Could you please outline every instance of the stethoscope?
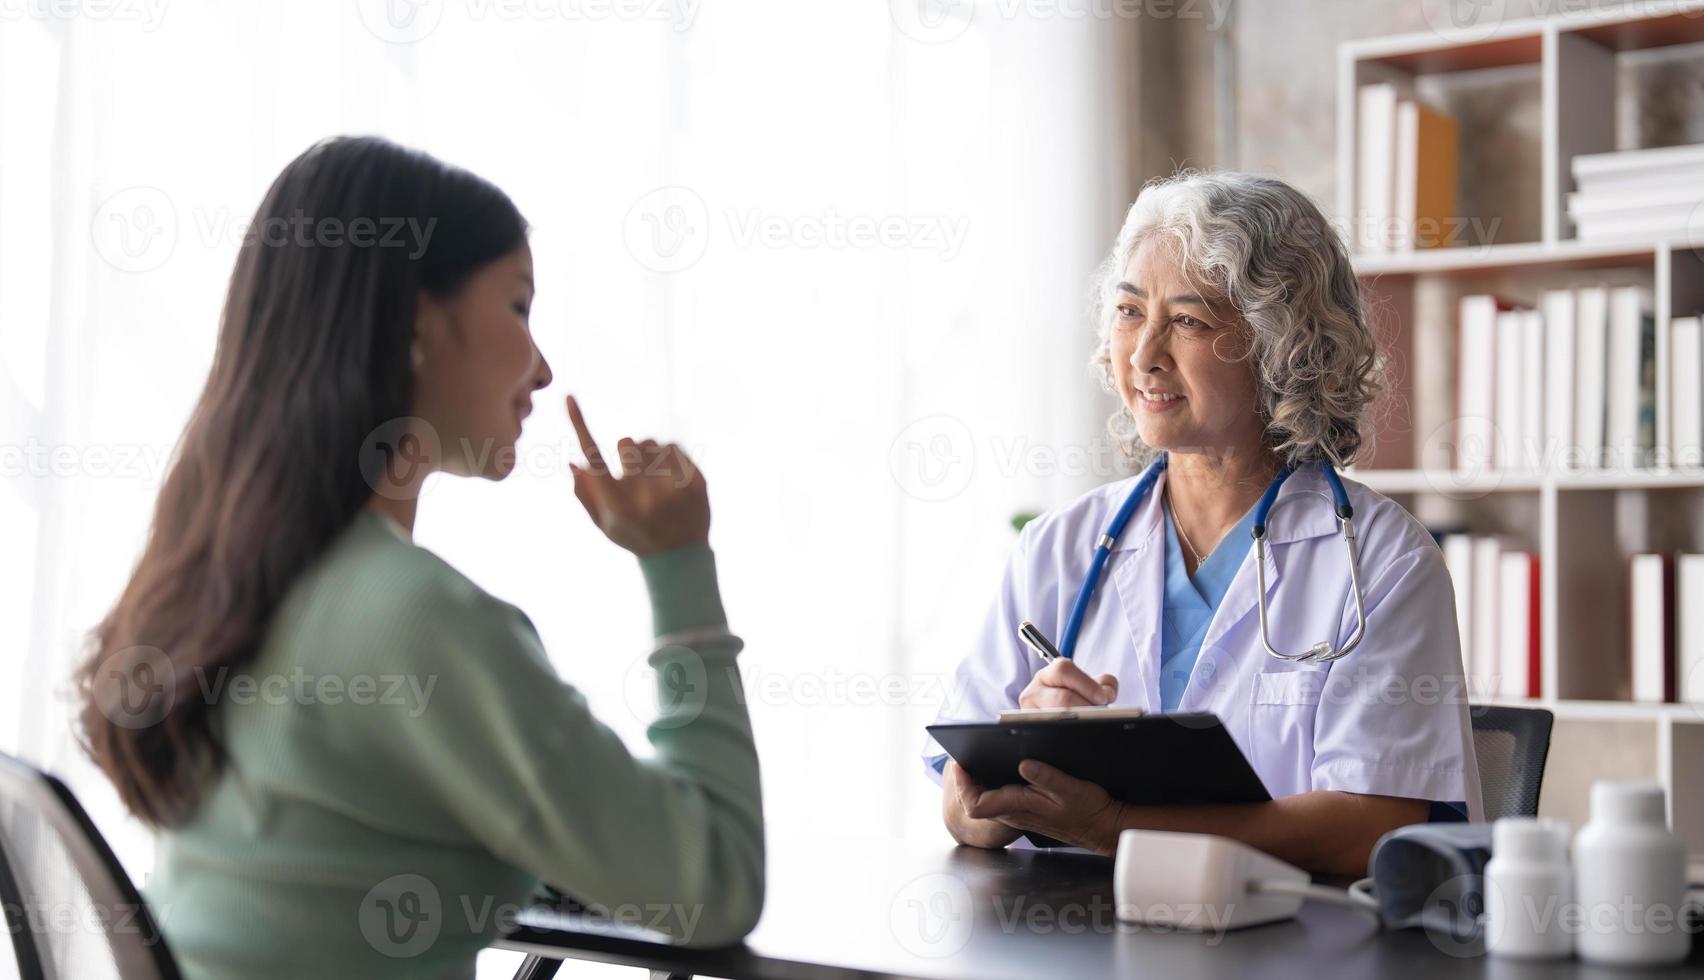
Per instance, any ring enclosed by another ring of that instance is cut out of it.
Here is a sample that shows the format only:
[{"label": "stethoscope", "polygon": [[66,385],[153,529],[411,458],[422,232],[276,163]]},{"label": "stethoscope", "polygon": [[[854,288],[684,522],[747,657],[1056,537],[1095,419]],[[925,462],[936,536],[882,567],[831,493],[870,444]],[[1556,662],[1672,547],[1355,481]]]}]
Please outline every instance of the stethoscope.
[{"label": "stethoscope", "polygon": [[[1341,649],[1334,649],[1329,641],[1320,641],[1300,654],[1286,654],[1274,647],[1269,631],[1265,569],[1267,519],[1283,484],[1293,471],[1289,463],[1282,466],[1256,506],[1252,534],[1256,553],[1257,597],[1261,638],[1271,656],[1285,661],[1305,663],[1329,663],[1346,655],[1358,645],[1365,631],[1365,620],[1356,544],[1352,520],[1353,510],[1340,478],[1328,461],[1320,461],[1319,466],[1330,485],[1349,558],[1350,577],[1357,620],[1355,631]],[[1163,452],[1147,469],[1122,504],[1104,533],[1098,540],[1089,570],[1075,600],[1063,634],[1060,655],[1068,658],[1072,656],[1082,623],[1113,546],[1141,501],[1148,496],[1159,475],[1166,468],[1167,456]]]}]

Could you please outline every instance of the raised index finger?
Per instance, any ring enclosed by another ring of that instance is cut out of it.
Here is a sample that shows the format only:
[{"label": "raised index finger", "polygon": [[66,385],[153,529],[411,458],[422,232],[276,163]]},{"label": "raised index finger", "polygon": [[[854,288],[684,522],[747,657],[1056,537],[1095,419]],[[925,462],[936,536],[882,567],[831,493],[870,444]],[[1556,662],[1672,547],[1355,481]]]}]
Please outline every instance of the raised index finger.
[{"label": "raised index finger", "polygon": [[567,395],[567,410],[572,425],[575,430],[584,455],[592,472],[601,475],[609,473],[600,450],[586,424],[576,399],[573,395]]}]

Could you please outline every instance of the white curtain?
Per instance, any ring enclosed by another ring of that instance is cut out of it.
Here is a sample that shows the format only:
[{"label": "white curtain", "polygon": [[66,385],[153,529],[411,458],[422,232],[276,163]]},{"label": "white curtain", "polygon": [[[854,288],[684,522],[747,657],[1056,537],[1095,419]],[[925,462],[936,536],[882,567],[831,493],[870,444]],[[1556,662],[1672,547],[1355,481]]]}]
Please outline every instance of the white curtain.
[{"label": "white curtain", "polygon": [[473,169],[506,188],[529,218],[539,282],[534,328],[558,378],[529,425],[518,473],[503,484],[446,480],[429,485],[417,539],[534,618],[560,670],[636,748],[643,749],[646,606],[634,561],[602,540],[572,498],[564,462],[575,453],[559,398],[578,393],[595,432],[678,439],[707,469],[727,609],[749,646],[743,660],[764,763],[771,835],[939,837],[935,792],[922,776],[915,750],[990,597],[1019,511],[1046,508],[1117,474],[1099,432],[1109,404],[1087,371],[1089,278],[1129,199],[1122,23],[1014,17],[1012,5],[668,1],[377,0],[372,3],[116,0],[68,14],[56,4],[11,5],[0,23],[0,360],[0,745],[67,776],[138,879],[151,867],[152,844],[73,747],[65,679],[87,632],[115,597],[136,558],[162,472],[209,364],[223,290],[246,219],[279,168],[314,140],[333,133],[380,133]]}]

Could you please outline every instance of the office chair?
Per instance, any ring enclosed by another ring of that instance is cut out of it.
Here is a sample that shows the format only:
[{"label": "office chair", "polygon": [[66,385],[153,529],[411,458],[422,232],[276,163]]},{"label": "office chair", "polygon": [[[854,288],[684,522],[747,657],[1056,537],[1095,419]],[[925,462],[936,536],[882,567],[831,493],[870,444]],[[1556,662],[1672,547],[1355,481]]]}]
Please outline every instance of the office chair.
[{"label": "office chair", "polygon": [[1507,816],[1533,816],[1537,814],[1540,792],[1553,726],[1553,714],[1546,709],[1477,705],[1469,709],[1485,812],[1483,819],[1488,822]]},{"label": "office chair", "polygon": [[152,913],[85,812],[62,781],[0,752],[0,898],[21,980],[98,980],[109,977],[125,980],[182,980]]}]

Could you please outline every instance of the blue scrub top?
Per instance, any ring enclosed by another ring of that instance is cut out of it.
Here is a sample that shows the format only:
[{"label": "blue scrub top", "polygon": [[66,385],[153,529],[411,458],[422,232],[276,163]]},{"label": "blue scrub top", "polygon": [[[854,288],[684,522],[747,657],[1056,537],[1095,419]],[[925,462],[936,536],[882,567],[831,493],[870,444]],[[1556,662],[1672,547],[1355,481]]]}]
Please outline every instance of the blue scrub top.
[{"label": "blue scrub top", "polygon": [[[1181,543],[1167,501],[1165,505],[1166,548],[1160,679],[1161,710],[1175,712],[1185,691],[1206,632],[1226,592],[1252,547],[1253,505],[1215,547],[1192,577],[1186,570]],[[1428,822],[1457,822],[1467,820],[1466,804],[1458,801],[1431,801]]]},{"label": "blue scrub top", "polygon": [[1181,543],[1167,500],[1164,505],[1166,539],[1163,615],[1161,638],[1160,693],[1162,711],[1176,711],[1186,688],[1206,632],[1220,603],[1252,546],[1253,505],[1225,535],[1192,576],[1186,570]]}]

